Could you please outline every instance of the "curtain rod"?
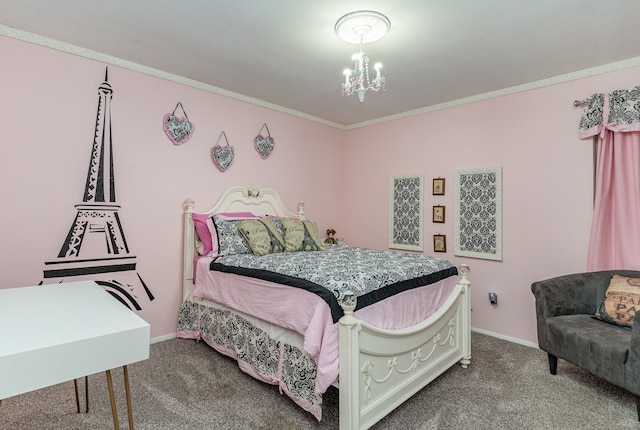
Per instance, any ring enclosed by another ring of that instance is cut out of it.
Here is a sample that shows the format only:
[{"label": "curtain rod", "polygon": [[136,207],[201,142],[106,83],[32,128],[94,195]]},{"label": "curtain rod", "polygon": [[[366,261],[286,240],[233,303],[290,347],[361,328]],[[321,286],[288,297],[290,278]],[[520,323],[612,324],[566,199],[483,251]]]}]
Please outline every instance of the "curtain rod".
[{"label": "curtain rod", "polygon": [[582,106],[587,104],[589,100],[589,98],[582,100],[575,100],[573,103],[574,107],[577,107]]}]

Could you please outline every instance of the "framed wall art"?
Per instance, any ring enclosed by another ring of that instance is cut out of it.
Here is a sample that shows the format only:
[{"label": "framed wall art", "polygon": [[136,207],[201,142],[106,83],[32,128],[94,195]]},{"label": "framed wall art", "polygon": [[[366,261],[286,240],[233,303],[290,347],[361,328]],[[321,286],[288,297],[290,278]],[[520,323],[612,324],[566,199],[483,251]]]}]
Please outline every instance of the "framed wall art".
[{"label": "framed wall art", "polygon": [[424,179],[422,174],[408,174],[408,175],[390,176],[389,225],[389,248],[419,251],[423,251],[423,211]]},{"label": "framed wall art", "polygon": [[435,178],[437,179],[433,179],[432,190],[432,195],[444,195],[445,193],[445,179],[443,178]]},{"label": "framed wall art", "polygon": [[461,256],[502,261],[502,167],[497,168],[482,168],[457,171],[455,177],[454,234],[454,255]]},{"label": "framed wall art", "polygon": [[435,234],[437,235],[434,235],[434,252],[446,252],[446,235],[439,234]]},{"label": "framed wall art", "polygon": [[432,219],[434,223],[445,223],[445,207],[443,206],[433,206]]}]

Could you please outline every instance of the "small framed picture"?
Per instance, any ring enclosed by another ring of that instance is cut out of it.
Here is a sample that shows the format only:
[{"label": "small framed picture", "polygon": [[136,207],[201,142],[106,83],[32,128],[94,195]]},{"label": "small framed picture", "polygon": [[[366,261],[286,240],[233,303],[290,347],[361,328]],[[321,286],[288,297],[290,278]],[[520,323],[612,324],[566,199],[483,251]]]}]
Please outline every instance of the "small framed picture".
[{"label": "small framed picture", "polygon": [[438,235],[434,235],[434,252],[446,252],[446,237],[445,235],[437,234]]},{"label": "small framed picture", "polygon": [[434,223],[445,223],[445,207],[443,206],[433,206],[433,210],[432,219]]},{"label": "small framed picture", "polygon": [[435,195],[444,195],[445,193],[445,179],[443,178],[435,178],[437,179],[433,179],[433,185],[432,194]]}]

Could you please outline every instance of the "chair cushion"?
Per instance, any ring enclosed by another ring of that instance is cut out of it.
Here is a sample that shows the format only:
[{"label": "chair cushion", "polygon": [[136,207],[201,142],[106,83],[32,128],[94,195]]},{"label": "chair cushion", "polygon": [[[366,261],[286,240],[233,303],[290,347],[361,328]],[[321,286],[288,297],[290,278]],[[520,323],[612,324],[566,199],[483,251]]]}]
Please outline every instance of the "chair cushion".
[{"label": "chair cushion", "polygon": [[625,369],[632,330],[598,320],[587,314],[553,316],[547,320],[549,342],[553,350],[547,352],[572,363],[620,387],[625,387]]}]

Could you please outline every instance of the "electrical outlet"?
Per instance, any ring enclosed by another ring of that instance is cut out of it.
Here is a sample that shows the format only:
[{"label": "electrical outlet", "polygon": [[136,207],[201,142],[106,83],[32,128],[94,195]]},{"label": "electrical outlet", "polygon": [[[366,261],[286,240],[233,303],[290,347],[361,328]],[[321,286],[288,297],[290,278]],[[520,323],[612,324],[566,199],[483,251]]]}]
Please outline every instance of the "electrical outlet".
[{"label": "electrical outlet", "polygon": [[489,294],[488,292],[489,299],[491,304],[496,305],[497,305],[497,294],[492,292],[490,292]]}]

